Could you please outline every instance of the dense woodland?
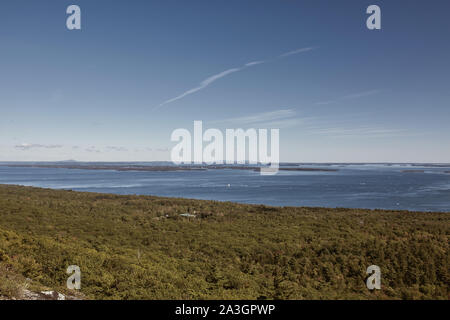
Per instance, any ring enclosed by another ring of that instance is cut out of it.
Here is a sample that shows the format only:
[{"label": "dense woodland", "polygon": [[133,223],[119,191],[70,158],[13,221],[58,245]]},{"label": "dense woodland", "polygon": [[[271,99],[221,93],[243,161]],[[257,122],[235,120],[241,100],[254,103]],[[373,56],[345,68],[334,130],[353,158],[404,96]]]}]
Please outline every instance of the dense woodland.
[{"label": "dense woodland", "polygon": [[[70,265],[79,265],[82,273],[81,293],[87,299],[449,299],[449,247],[450,213],[428,213],[374,210],[272,207],[256,205],[245,205],[223,202],[165,198],[146,196],[125,196],[65,191],[2,185],[0,189],[0,297],[19,297],[22,288],[51,288],[60,292],[68,292],[66,268]],[[382,290],[369,291],[365,286],[366,268],[374,264],[380,266],[382,274]],[[196,217],[182,217],[182,213],[191,213]]]}]

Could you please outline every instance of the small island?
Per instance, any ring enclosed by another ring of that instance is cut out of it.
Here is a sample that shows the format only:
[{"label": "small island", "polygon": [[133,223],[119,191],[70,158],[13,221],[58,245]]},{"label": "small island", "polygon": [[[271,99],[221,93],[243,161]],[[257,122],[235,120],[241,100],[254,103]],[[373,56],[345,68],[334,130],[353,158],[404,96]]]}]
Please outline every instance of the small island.
[{"label": "small island", "polygon": [[[4,166],[13,167],[44,168],[72,169],[87,170],[103,170],[126,171],[190,171],[221,170],[225,169],[242,170],[250,170],[258,172],[264,167],[253,166],[247,165],[249,166],[241,165],[242,166],[234,165],[172,165],[122,165],[118,164],[106,165],[82,164],[8,164]],[[284,166],[277,169],[281,171],[307,171],[330,172],[338,171],[338,169],[330,168],[317,168],[295,167],[284,167]]]}]

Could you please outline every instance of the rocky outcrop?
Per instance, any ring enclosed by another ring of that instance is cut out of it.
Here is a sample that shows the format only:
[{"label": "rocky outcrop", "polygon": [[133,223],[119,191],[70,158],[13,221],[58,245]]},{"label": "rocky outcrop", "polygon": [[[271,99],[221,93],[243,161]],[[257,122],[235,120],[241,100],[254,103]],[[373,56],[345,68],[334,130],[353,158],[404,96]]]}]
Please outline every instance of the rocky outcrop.
[{"label": "rocky outcrop", "polygon": [[0,296],[0,300],[83,300],[83,298],[80,294],[74,295],[67,295],[60,293],[56,291],[46,291],[34,292],[27,289],[24,289],[20,297],[10,297]]}]

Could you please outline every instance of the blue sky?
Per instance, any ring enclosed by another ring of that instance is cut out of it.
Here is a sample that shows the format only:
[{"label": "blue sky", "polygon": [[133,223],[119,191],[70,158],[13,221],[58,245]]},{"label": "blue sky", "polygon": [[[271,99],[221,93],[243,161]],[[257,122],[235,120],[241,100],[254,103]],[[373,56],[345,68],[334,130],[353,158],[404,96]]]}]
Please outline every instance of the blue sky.
[{"label": "blue sky", "polygon": [[[280,128],[280,156],[282,161],[329,162],[450,162],[450,62],[449,19],[450,5],[449,1],[327,1],[265,0],[120,1],[8,0],[0,2],[0,161],[50,161],[72,159],[83,161],[139,161],[168,160],[173,143],[169,140],[173,130],[179,128],[192,129],[194,120],[202,120],[205,128]],[[72,4],[80,5],[82,13],[82,31],[66,30],[66,8]],[[372,4],[380,5],[382,13],[382,30],[369,31],[365,25],[367,7]]]}]

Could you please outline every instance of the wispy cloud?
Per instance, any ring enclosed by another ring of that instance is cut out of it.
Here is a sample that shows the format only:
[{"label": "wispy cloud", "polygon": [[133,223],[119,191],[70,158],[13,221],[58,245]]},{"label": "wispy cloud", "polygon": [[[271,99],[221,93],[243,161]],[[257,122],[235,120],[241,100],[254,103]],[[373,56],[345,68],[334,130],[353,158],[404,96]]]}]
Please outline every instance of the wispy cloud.
[{"label": "wispy cloud", "polygon": [[247,63],[244,65],[247,66],[247,67],[256,65],[265,63],[267,61],[255,61]]},{"label": "wispy cloud", "polygon": [[307,48],[302,48],[285,53],[282,54],[278,57],[285,57],[301,53],[313,50],[314,49],[316,48],[312,47],[305,47]]},{"label": "wispy cloud", "polygon": [[[354,125],[355,117],[349,117],[345,120],[333,119],[311,116],[300,116],[295,109],[282,109],[273,111],[260,113],[241,117],[231,118],[208,122],[208,124],[223,125],[236,128],[238,127],[279,128],[287,128],[298,127],[299,132],[303,135],[323,136],[329,138],[387,138],[403,136],[412,136],[411,132],[405,129],[397,128],[390,128],[382,126],[368,124],[366,125]],[[365,119],[361,119],[357,121],[362,124]]]},{"label": "wispy cloud", "polygon": [[49,145],[37,144],[23,143],[21,144],[13,146],[17,149],[22,150],[28,150],[38,148],[52,149],[61,148],[64,146],[60,145]]},{"label": "wispy cloud", "polygon": [[383,125],[367,123],[367,117],[361,118],[355,118],[353,114],[343,119],[318,118],[320,117],[306,119],[306,120],[301,126],[302,134],[309,135],[315,135],[330,138],[388,138],[412,136],[416,134],[404,128],[397,128],[387,127]]},{"label": "wispy cloud", "polygon": [[322,135],[334,138],[380,138],[409,135],[408,131],[404,129],[394,129],[381,127],[371,126],[362,126],[358,127],[329,127],[317,128],[309,130],[308,131],[309,134],[318,135]]},{"label": "wispy cloud", "polygon": [[262,128],[285,128],[297,126],[311,120],[313,118],[303,117],[299,117],[294,109],[281,109],[279,110],[271,111],[267,112],[259,113],[247,116],[232,118],[225,119],[213,121],[208,122],[208,124],[219,125],[223,125],[233,127],[246,126],[250,126]]},{"label": "wispy cloud", "polygon": [[128,149],[124,147],[118,146],[107,146],[106,149],[110,151],[123,152],[129,151],[128,150]]},{"label": "wispy cloud", "polygon": [[347,95],[341,98],[344,99],[354,99],[369,96],[374,95],[380,93],[380,90],[369,90],[371,91],[367,91],[351,94]]},{"label": "wispy cloud", "polygon": [[260,123],[260,126],[264,128],[271,128],[282,129],[300,126],[307,122],[310,118],[302,117],[298,117],[294,118],[288,118],[270,121],[264,122],[265,123]]},{"label": "wispy cloud", "polygon": [[314,104],[318,105],[326,105],[336,103],[336,101],[334,100],[330,100],[326,101],[321,101]]},{"label": "wispy cloud", "polygon": [[101,153],[101,150],[94,146],[91,146],[87,148],[86,147],[85,151],[91,153]]},{"label": "wispy cloud", "polygon": [[235,72],[242,70],[242,68],[233,68],[224,71],[218,74],[212,76],[204,80],[200,83],[200,85],[185,92],[180,95],[165,101],[161,104],[158,106],[160,107],[164,105],[181,99],[187,96],[205,88],[215,81],[228,75]]},{"label": "wispy cloud", "polygon": [[368,90],[370,91],[366,91],[350,94],[343,96],[337,98],[333,100],[329,100],[318,102],[317,101],[316,105],[326,105],[336,103],[344,100],[348,100],[360,98],[377,94],[381,92],[380,90]]},{"label": "wispy cloud", "polygon": [[197,87],[192,88],[177,96],[173,98],[166,100],[153,109],[155,110],[167,104],[174,102],[194,93],[204,89],[214,82],[229,75],[254,66],[267,63],[275,60],[285,58],[285,57],[310,51],[316,48],[312,47],[308,47],[306,48],[302,48],[285,53],[273,59],[261,60],[248,62],[242,66],[234,68],[228,69],[217,74],[211,76],[202,81]]},{"label": "wispy cloud", "polygon": [[212,124],[238,124],[236,125],[253,124],[267,121],[271,121],[281,119],[294,116],[296,112],[291,109],[283,109],[279,110],[260,113],[252,115],[240,117],[231,118],[219,120],[209,122]]}]

